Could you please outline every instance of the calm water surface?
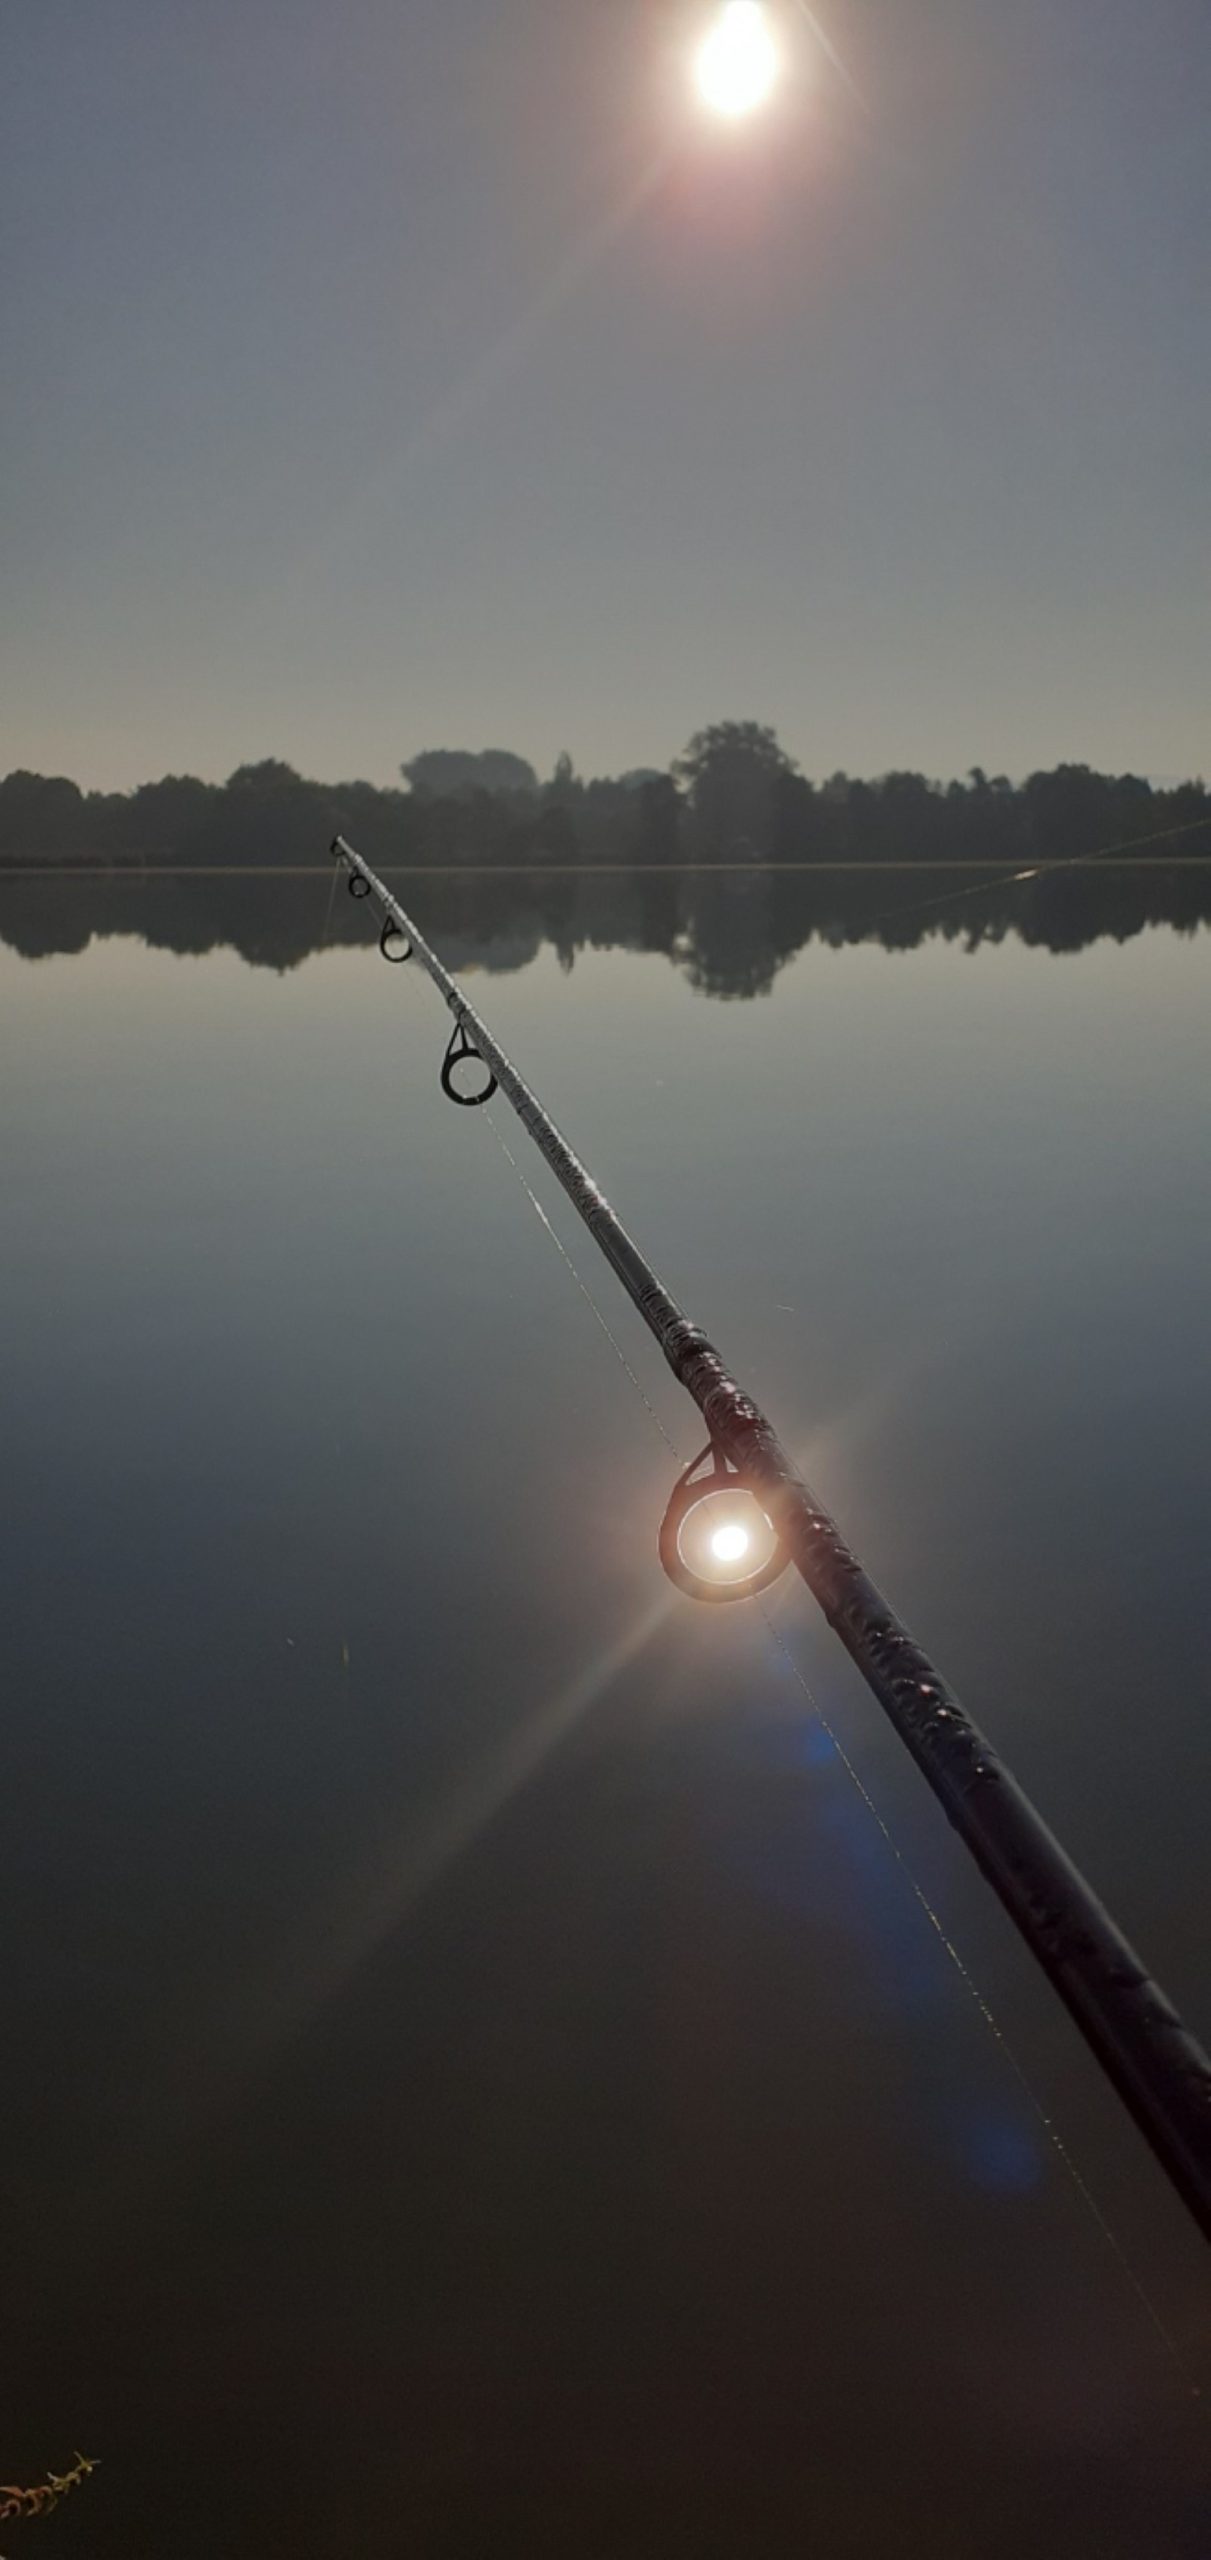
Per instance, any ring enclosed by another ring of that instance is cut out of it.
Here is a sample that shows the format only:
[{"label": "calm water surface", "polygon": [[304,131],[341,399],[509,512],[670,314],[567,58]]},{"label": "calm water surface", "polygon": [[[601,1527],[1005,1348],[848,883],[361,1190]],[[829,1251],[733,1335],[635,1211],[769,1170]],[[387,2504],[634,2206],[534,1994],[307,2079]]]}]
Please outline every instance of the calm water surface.
[{"label": "calm water surface", "polygon": [[[7,2201],[0,2476],[33,2478],[82,2446],[103,2468],[41,2533],[94,2560],[529,2555],[536,2559],[1205,2560],[1211,2549],[1211,2435],[1189,2384],[1211,2381],[1206,2255],[800,1586],[778,1590],[779,1643],[759,1611],[698,1612],[661,1580],[654,1535],[675,1462],[700,1445],[696,1418],[501,1105],[494,1117],[615,1328],[654,1414],[619,1365],[482,1115],[453,1113],[436,1084],[446,1017],[424,981],[383,967],[355,911],[322,949],[328,883],[0,884],[4,1670],[0,2169]],[[815,1484],[1205,2038],[1211,2038],[1206,1600],[1211,1494],[1211,933],[1088,906],[1079,932],[943,936],[919,919],[905,950],[825,916],[784,955],[759,881],[716,911],[706,967],[666,887],[598,889],[589,934],[548,934],[504,888],[416,897],[492,1020],[661,1270],[776,1419]]]}]

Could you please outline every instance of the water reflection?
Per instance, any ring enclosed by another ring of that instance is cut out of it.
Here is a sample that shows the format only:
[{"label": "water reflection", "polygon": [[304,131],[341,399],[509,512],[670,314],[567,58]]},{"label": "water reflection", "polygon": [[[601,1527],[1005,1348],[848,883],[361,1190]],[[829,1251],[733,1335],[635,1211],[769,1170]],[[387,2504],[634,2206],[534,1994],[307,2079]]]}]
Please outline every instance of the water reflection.
[{"label": "water reflection", "polygon": [[[451,965],[513,973],[549,945],[569,971],[584,951],[610,949],[666,955],[695,989],[718,998],[766,995],[787,962],[812,942],[839,947],[863,942],[908,952],[937,936],[972,949],[1010,937],[1057,954],[1082,950],[1101,940],[1125,943],[1155,925],[1186,935],[1211,922],[1211,863],[1189,860],[1064,865],[1032,875],[905,867],[577,870],[393,875],[399,895]],[[251,872],[241,875],[0,877],[0,938],[28,959],[83,950],[95,936],[134,933],[156,948],[196,954],[228,946],[256,968],[291,970],[326,940],[354,944],[366,940],[366,920],[342,893],[329,902],[327,878]]]},{"label": "water reflection", "polygon": [[[0,2179],[17,2201],[6,2239],[5,2472],[96,2453],[103,2468],[51,2529],[100,2560],[389,2556],[827,2560],[1206,2560],[1205,2459],[1173,2364],[785,1658],[752,1612],[696,1612],[663,1584],[654,1539],[674,1465],[476,1114],[450,1113],[436,1085],[441,1007],[378,964],[368,920],[341,894],[331,915],[346,956],[296,968],[323,938],[330,877],[2,883],[0,928],[18,951],[91,952],[43,970],[0,952],[0,1135],[11,1213],[0,1228],[4,1864]],[[1211,1387],[1205,1356],[1207,945],[1175,939],[1205,917],[1206,872],[1054,876],[932,910],[930,874],[412,880],[407,891],[446,957],[501,972],[486,1008],[679,1290],[772,1410],[842,1520],[1204,2034],[1206,1720],[1198,1713]],[[1192,2239],[855,1676],[787,1583],[777,1626],[1169,2318],[1205,2368],[1205,2284]],[[644,1339],[622,1339],[674,1436],[683,1416]],[[1054,968],[1024,951],[1103,940],[1102,957]],[[690,986],[736,995],[773,986],[763,1006],[698,1004]]]}]

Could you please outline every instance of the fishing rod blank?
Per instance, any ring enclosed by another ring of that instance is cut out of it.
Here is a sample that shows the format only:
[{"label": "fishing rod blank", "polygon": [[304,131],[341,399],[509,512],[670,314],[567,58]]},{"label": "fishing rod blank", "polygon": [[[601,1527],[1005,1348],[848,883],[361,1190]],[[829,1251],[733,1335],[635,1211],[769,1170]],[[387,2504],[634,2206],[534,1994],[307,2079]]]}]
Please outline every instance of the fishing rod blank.
[{"label": "fishing rod blank", "polygon": [[[342,836],[330,848],[347,869],[351,894],[375,897],[383,915],[382,943],[403,938],[439,990],[456,1023],[440,1076],[445,1091],[466,1106],[484,1102],[499,1085],[657,1341],[673,1373],[698,1406],[709,1432],[709,1448],[677,1482],[661,1534],[661,1561],[681,1587],[711,1598],[747,1596],[792,1561],[1085,2038],[1205,2236],[1211,2240],[1211,2062],[940,1673],[904,1627],[798,1473],[767,1417],[731,1376],[712,1343],[678,1306],[537,1098],[398,902]],[[720,1499],[728,1508],[695,1522],[695,1510]]]}]

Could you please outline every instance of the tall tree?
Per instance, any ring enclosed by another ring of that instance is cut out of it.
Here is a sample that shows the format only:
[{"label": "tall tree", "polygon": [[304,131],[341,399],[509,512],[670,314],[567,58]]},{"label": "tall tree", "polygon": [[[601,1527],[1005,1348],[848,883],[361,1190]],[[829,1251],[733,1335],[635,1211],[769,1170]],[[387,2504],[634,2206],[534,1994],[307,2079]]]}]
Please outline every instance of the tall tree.
[{"label": "tall tree", "polygon": [[757,857],[770,852],[774,836],[779,787],[798,768],[769,727],[751,720],[720,722],[695,733],[673,765],[673,774],[688,796],[692,837],[700,849],[716,854],[745,853]]}]

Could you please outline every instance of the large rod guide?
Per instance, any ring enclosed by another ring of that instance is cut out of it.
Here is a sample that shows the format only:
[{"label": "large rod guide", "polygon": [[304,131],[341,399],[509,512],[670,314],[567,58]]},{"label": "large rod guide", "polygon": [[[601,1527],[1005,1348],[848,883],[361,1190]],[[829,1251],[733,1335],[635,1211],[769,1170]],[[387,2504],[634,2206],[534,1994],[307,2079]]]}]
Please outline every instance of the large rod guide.
[{"label": "large rod guide", "polygon": [[[350,891],[379,904],[385,955],[404,959],[406,942],[438,989],[457,1023],[442,1078],[459,1101],[485,1100],[494,1080],[528,1131],[705,1420],[717,1472],[747,1489],[910,1752],[1201,2228],[1211,2240],[1211,2062],[1010,1773],[849,1549],[831,1517],[806,1486],[763,1412],[733,1379],[712,1343],[675,1302],[537,1098],[383,881],[339,835],[331,851],[348,869]],[[482,1061],[480,1092],[460,1091],[454,1079],[461,1060]]]}]

